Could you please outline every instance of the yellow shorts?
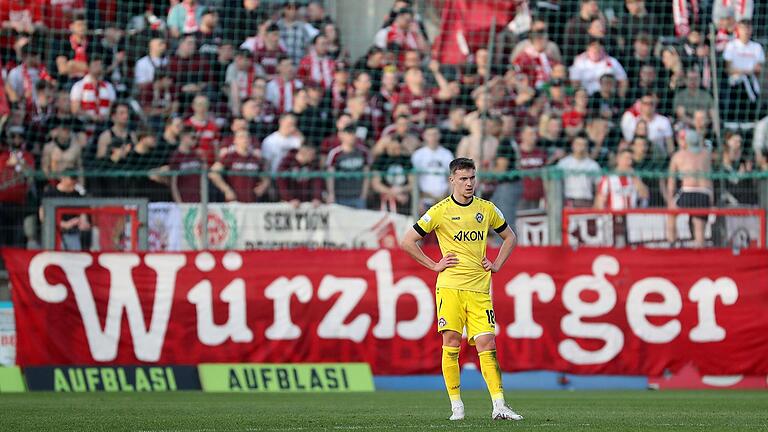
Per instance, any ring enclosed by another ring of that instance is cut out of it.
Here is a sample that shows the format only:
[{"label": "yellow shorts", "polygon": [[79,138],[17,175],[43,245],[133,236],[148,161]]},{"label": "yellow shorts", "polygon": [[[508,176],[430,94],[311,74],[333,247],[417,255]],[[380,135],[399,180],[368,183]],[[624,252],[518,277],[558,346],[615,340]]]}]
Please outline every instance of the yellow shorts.
[{"label": "yellow shorts", "polygon": [[445,288],[436,288],[436,296],[438,332],[442,332],[448,330],[455,331],[461,334],[466,326],[468,339],[471,346],[475,344],[475,337],[485,334],[495,334],[495,317],[490,293],[485,293],[470,291]]}]

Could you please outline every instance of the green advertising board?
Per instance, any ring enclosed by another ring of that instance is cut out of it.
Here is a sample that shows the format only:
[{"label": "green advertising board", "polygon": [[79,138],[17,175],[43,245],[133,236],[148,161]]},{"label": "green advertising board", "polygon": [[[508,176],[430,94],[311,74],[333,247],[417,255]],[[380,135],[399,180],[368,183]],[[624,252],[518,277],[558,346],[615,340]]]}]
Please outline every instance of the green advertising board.
[{"label": "green advertising board", "polygon": [[202,364],[198,366],[202,388],[206,392],[369,392],[374,391],[373,379],[370,367],[367,363],[323,363],[319,364]]},{"label": "green advertising board", "polygon": [[24,392],[27,390],[23,380],[20,368],[15,366],[9,367],[4,367],[0,366],[0,393],[11,393]]}]

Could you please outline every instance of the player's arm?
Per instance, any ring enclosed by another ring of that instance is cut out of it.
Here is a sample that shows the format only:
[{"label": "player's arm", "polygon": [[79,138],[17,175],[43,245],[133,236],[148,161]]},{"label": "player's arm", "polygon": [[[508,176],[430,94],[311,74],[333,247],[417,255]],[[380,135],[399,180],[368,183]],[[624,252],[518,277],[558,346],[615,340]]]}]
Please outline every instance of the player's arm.
[{"label": "player's arm", "polygon": [[449,267],[453,267],[458,264],[458,258],[452,253],[446,254],[438,263],[425,255],[418,242],[422,238],[422,234],[417,231],[413,226],[412,228],[408,229],[400,243],[400,247],[418,262],[424,266],[436,272],[440,272]]},{"label": "player's arm", "polygon": [[517,237],[510,227],[505,222],[501,231],[496,230],[503,240],[503,242],[498,254],[494,262],[491,262],[487,257],[483,259],[482,265],[486,271],[490,271],[494,273],[499,271],[509,257],[517,242]]}]

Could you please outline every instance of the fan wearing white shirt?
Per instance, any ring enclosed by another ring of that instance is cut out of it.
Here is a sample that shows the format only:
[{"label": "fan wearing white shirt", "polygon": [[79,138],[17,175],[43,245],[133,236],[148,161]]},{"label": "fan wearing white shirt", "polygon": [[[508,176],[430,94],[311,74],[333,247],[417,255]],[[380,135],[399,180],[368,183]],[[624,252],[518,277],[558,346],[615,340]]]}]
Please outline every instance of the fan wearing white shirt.
[{"label": "fan wearing white shirt", "polygon": [[601,172],[600,164],[588,157],[588,139],[582,135],[574,137],[571,143],[572,153],[558,162],[557,167],[565,171],[564,184],[564,190],[565,206],[572,207],[588,208],[593,206],[594,198],[594,188],[599,176],[587,174],[589,172]]},{"label": "fan wearing white shirt", "polygon": [[756,115],[761,91],[759,79],[765,59],[765,54],[762,46],[758,43],[750,40],[752,33],[752,26],[750,20],[742,20],[737,25],[737,38],[728,42],[723,53],[723,58],[726,62],[730,92],[728,100],[728,108],[725,112],[726,119],[741,122],[752,122],[757,120]]},{"label": "fan wearing white shirt", "polygon": [[420,174],[418,182],[418,188],[421,196],[420,205],[424,208],[429,208],[447,195],[449,186],[446,175],[448,171],[450,163],[454,157],[451,151],[440,145],[440,132],[437,127],[431,126],[426,129],[423,133],[423,137],[425,145],[414,152],[411,157],[412,166],[416,171],[428,172],[428,174]]},{"label": "fan wearing white shirt", "polygon": [[136,63],[134,72],[135,76],[135,84],[139,86],[152,83],[154,81],[155,71],[166,67],[168,63],[168,59],[165,55],[167,47],[165,39],[158,37],[153,37],[149,42],[149,54],[139,59]]},{"label": "fan wearing white shirt", "polygon": [[278,130],[266,137],[262,143],[261,149],[263,158],[268,162],[270,168],[270,172],[275,173],[286,154],[291,150],[300,148],[303,137],[296,127],[297,121],[295,115],[288,113],[280,117]]},{"label": "fan wearing white shirt", "polygon": [[657,96],[651,91],[647,91],[640,99],[637,104],[637,112],[632,107],[623,114],[621,121],[621,129],[623,137],[626,142],[631,142],[634,138],[636,129],[639,122],[644,121],[647,126],[647,138],[652,144],[653,154],[657,156],[664,156],[671,155],[675,150],[673,136],[673,129],[670,120],[666,117],[656,112]]},{"label": "fan wearing white shirt", "polygon": [[569,69],[569,78],[574,84],[578,84],[587,90],[590,96],[600,90],[600,78],[604,75],[613,75],[619,84],[618,92],[620,96],[625,97],[628,87],[628,78],[625,70],[618,60],[608,55],[600,38],[592,38],[587,46],[587,50],[575,58],[573,64]]}]

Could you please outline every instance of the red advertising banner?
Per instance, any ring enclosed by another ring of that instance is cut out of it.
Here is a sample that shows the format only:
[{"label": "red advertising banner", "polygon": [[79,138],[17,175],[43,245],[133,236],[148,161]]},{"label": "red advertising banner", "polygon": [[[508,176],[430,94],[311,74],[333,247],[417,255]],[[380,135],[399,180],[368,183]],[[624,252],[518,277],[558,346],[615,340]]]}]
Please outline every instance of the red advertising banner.
[{"label": "red advertising banner", "polygon": [[[153,254],[48,252],[5,249],[2,254],[10,274],[17,327],[17,363],[22,366],[79,364],[195,364],[205,362],[368,362],[376,374],[440,373],[440,340],[437,334],[433,286],[436,276],[399,251],[275,251],[159,253]],[[499,356],[503,370],[546,369],[582,373],[661,375],[665,370],[677,371],[690,364],[703,374],[768,374],[768,251],[744,251],[736,257],[730,251],[569,249],[565,248],[518,248],[502,271],[493,276],[493,287]],[[461,362],[474,361],[475,355],[466,347]]]}]

